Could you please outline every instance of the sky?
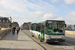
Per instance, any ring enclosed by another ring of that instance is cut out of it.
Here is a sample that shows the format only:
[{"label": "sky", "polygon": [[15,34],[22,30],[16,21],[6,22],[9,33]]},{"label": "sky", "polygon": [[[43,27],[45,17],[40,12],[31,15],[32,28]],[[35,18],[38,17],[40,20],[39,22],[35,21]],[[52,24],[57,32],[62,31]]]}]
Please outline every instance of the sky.
[{"label": "sky", "polygon": [[0,0],[0,16],[5,17],[10,17],[11,16],[12,17],[12,21],[17,22],[18,22],[20,26],[25,22],[34,22],[42,20],[64,20],[66,24],[75,24],[75,0]]}]

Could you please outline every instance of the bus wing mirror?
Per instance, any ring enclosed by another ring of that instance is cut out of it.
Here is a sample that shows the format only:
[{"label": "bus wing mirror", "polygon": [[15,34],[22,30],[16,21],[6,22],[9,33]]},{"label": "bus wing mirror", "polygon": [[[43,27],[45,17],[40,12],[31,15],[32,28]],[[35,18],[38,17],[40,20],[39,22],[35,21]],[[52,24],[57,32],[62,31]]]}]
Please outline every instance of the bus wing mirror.
[{"label": "bus wing mirror", "polygon": [[65,26],[66,28],[66,23]]},{"label": "bus wing mirror", "polygon": [[47,25],[48,24],[44,25],[47,26]]}]

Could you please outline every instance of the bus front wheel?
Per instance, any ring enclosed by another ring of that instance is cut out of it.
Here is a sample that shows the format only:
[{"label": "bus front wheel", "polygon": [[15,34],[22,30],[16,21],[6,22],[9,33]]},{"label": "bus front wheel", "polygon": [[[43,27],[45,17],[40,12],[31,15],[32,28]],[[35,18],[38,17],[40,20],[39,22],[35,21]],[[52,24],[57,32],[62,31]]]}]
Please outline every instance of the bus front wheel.
[{"label": "bus front wheel", "polygon": [[47,40],[45,39],[44,40],[47,44]]}]

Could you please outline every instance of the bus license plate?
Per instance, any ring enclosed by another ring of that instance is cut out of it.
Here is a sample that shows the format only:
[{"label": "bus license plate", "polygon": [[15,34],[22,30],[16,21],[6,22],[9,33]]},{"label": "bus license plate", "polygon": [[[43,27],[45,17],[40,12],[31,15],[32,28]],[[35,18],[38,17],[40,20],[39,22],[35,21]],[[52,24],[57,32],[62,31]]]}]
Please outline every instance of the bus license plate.
[{"label": "bus license plate", "polygon": [[62,38],[62,36],[51,36],[51,38]]}]

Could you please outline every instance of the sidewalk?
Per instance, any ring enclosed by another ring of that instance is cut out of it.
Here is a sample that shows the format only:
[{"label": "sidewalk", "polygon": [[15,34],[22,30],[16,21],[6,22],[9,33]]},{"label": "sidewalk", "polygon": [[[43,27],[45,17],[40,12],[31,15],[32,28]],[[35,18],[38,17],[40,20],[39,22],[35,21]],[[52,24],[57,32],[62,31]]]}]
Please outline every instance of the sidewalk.
[{"label": "sidewalk", "polygon": [[73,38],[75,39],[75,34],[65,34],[66,37]]},{"label": "sidewalk", "polygon": [[0,40],[0,50],[2,49],[5,50],[3,49],[7,50],[5,49],[10,50],[42,50],[44,49],[40,46],[30,38],[25,34],[24,33],[20,31],[18,35],[17,34],[13,35],[11,32],[5,36],[5,37]]}]

